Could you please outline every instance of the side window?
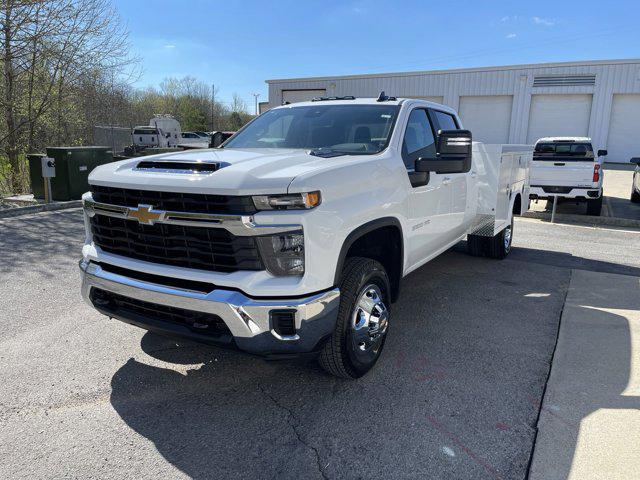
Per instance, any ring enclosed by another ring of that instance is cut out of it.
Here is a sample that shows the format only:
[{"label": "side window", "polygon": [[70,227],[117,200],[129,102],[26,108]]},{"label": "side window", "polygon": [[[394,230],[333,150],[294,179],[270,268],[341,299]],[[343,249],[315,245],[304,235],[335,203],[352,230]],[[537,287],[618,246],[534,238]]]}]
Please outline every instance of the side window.
[{"label": "side window", "polygon": [[438,130],[453,130],[458,129],[454,117],[450,114],[440,111],[433,110],[432,112],[438,125]]},{"label": "side window", "polygon": [[410,114],[404,136],[402,150],[402,156],[407,169],[413,169],[415,165],[415,160],[421,157],[430,157],[435,158],[436,151],[433,131],[426,110],[422,109],[415,109]]}]

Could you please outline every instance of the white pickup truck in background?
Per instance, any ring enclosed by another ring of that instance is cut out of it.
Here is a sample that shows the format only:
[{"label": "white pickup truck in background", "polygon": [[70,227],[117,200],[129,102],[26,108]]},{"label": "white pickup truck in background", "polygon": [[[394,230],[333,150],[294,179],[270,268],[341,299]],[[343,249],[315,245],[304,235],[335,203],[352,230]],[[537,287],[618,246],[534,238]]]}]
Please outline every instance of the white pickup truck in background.
[{"label": "white pickup truck in background", "polygon": [[588,215],[599,216],[601,212],[603,199],[603,180],[602,157],[607,155],[607,150],[599,150],[595,156],[591,139],[586,137],[550,137],[540,139],[535,143],[533,162],[531,166],[531,181],[530,199],[535,200],[552,200],[556,196],[558,200],[565,199],[578,202],[586,202]]},{"label": "white pickup truck in background", "polygon": [[173,116],[166,114],[156,114],[150,120],[149,125],[135,126],[132,132],[133,145],[141,147],[157,147],[161,148],[174,147],[180,142],[181,134],[181,128],[180,124]]},{"label": "white pickup truck in background", "polygon": [[278,107],[260,115],[217,149],[187,151],[126,160],[100,166],[89,175],[90,191],[84,197],[86,237],[81,264],[83,298],[105,315],[151,330],[273,358],[315,354],[328,373],[352,379],[364,375],[378,360],[392,321],[390,306],[399,297],[401,278],[466,238],[470,253],[501,259],[510,252],[513,235],[513,217],[525,211],[529,195],[529,169],[533,148],[519,145],[490,145],[474,142],[455,111],[446,106],[415,99],[398,99],[381,94],[378,99],[330,98]]}]

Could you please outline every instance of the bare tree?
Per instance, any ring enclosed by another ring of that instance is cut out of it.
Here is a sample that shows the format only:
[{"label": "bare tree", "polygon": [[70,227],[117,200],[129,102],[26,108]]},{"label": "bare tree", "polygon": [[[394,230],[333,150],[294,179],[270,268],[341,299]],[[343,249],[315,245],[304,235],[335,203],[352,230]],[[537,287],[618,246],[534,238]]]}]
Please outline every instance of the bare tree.
[{"label": "bare tree", "polygon": [[236,93],[234,93],[232,98],[231,109],[232,112],[241,113],[248,113],[247,105],[245,101]]},{"label": "bare tree", "polygon": [[61,141],[70,134],[69,124],[74,118],[73,101],[91,77],[118,79],[119,84],[127,80],[126,75],[134,75],[136,60],[130,57],[128,33],[108,0],[0,0],[0,27],[1,63],[3,71],[2,91],[0,95],[0,106],[5,115],[4,131],[0,133],[0,150],[7,156],[14,192],[24,188],[21,180],[23,165],[19,156],[32,147],[38,124],[46,121],[55,131],[57,139]]}]

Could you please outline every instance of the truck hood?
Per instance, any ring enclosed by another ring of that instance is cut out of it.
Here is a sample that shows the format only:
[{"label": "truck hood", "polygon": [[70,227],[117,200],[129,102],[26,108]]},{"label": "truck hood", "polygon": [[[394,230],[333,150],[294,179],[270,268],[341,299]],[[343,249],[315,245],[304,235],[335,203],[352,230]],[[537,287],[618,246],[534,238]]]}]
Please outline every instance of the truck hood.
[{"label": "truck hood", "polygon": [[[141,157],[110,163],[94,169],[89,177],[89,183],[97,185],[149,190],[228,195],[237,195],[279,193],[286,193],[289,185],[296,176],[330,168],[347,162],[355,157],[345,156],[326,158],[309,155],[307,151],[298,149],[203,149]],[[149,160],[192,161],[217,163],[221,166],[217,171],[205,174],[184,173],[164,171],[136,170],[138,163]]]}]

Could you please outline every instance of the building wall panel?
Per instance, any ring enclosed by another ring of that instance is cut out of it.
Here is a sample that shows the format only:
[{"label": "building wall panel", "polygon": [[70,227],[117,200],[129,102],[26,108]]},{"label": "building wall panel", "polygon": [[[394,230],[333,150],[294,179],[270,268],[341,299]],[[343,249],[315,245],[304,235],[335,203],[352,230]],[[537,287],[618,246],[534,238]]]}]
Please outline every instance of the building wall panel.
[{"label": "building wall panel", "polygon": [[[303,89],[326,89],[328,95],[350,95],[376,97],[382,89],[389,95],[419,97],[441,97],[443,103],[455,109],[459,109],[461,96],[513,95],[512,114],[509,130],[509,143],[526,143],[528,133],[532,95],[544,95],[589,94],[593,97],[588,133],[599,148],[606,148],[610,128],[613,94],[640,94],[640,60],[610,61],[494,67],[462,70],[397,73],[299,79],[269,80],[269,103],[271,107],[280,105],[282,97],[282,90]],[[596,75],[595,85],[532,87],[536,75],[590,75]]]}]

